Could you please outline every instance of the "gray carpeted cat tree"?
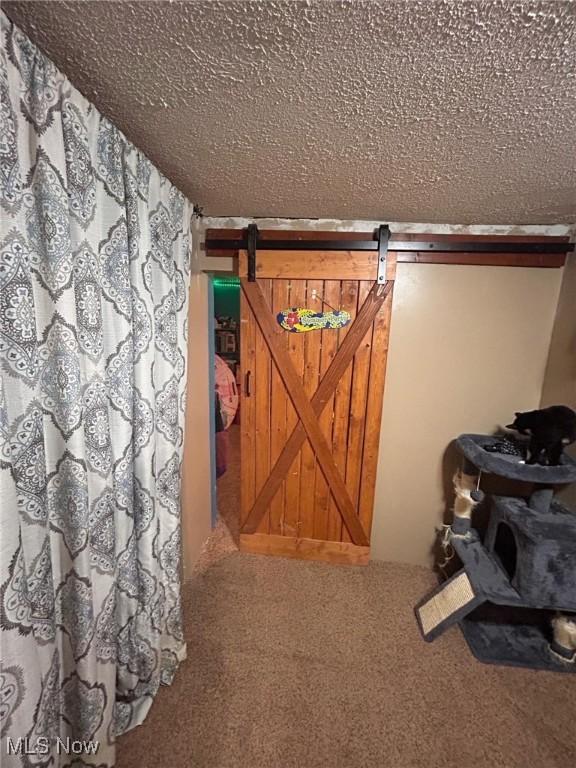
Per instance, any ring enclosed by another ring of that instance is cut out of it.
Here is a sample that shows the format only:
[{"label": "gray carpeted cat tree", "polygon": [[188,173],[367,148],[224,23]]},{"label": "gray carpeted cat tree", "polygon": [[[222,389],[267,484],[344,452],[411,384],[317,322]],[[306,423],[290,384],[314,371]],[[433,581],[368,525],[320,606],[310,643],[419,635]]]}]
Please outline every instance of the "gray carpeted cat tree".
[{"label": "gray carpeted cat tree", "polygon": [[[454,521],[448,529],[447,539],[462,563],[462,567],[423,599],[415,608],[421,632],[427,641],[432,641],[453,624],[458,622],[474,656],[484,662],[576,673],[576,646],[574,639],[576,604],[576,514],[553,499],[554,487],[576,481],[576,462],[564,454],[558,466],[527,465],[518,456],[488,452],[500,438],[480,435],[464,434],[455,441],[468,464],[476,467],[469,474],[486,473],[534,484],[530,497],[494,496],[490,498],[490,516],[484,536],[473,526],[470,514],[459,515],[456,506]],[[482,496],[471,491],[472,504]]]}]

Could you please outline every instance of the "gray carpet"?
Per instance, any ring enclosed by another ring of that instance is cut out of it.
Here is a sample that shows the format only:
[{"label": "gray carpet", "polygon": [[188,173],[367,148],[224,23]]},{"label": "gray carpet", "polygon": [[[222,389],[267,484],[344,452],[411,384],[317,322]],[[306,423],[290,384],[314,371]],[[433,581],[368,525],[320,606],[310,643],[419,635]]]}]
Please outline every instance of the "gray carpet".
[{"label": "gray carpet", "polygon": [[196,576],[184,596],[189,656],[171,687],[162,689],[145,724],[119,739],[118,768],[481,768],[567,768],[576,765],[576,681],[574,676],[484,666],[473,660],[457,628],[429,646],[420,639],[411,608],[433,582],[428,570],[399,564],[372,564],[365,568],[351,568],[232,553]]}]

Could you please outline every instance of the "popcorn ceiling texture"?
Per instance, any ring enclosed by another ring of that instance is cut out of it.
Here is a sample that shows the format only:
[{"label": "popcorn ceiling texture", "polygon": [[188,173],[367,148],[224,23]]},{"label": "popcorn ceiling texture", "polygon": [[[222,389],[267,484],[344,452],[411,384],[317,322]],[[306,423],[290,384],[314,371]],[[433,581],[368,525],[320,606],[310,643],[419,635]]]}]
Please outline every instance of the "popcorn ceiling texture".
[{"label": "popcorn ceiling texture", "polygon": [[90,99],[148,154],[152,161],[209,215],[316,217],[432,222],[540,224],[576,222],[576,3],[499,0],[419,0],[306,2],[193,0],[186,2],[3,2],[2,7]]}]

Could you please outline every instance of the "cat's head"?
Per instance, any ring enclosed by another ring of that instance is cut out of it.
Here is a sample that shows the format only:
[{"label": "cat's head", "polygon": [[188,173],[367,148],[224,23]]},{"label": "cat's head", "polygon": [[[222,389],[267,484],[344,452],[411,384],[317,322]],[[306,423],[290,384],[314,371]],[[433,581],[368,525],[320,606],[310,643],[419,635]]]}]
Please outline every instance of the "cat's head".
[{"label": "cat's head", "polygon": [[515,412],[515,420],[510,424],[506,425],[506,428],[514,430],[524,435],[531,433],[531,429],[533,425],[531,416],[531,412]]}]

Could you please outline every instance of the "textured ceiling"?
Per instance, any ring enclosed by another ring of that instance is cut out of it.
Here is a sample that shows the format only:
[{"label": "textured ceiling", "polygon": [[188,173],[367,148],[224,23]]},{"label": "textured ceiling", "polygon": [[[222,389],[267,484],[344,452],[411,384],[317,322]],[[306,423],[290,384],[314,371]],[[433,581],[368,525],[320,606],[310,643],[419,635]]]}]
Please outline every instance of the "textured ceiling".
[{"label": "textured ceiling", "polygon": [[396,221],[545,223],[576,222],[576,3],[571,0],[544,2],[504,0],[310,1],[191,0],[187,2],[3,2],[2,7],[59,66],[73,83],[109,117],[195,202],[211,215],[361,218]]}]

